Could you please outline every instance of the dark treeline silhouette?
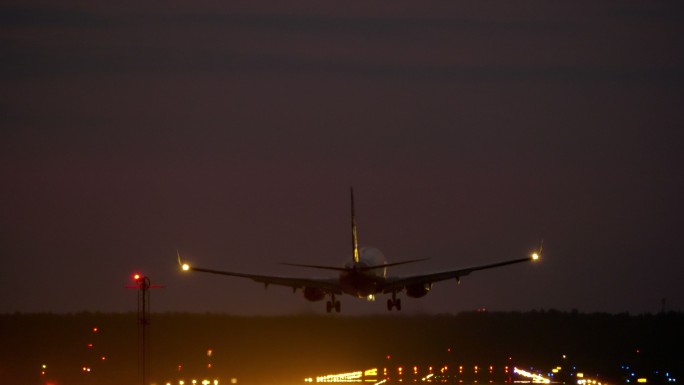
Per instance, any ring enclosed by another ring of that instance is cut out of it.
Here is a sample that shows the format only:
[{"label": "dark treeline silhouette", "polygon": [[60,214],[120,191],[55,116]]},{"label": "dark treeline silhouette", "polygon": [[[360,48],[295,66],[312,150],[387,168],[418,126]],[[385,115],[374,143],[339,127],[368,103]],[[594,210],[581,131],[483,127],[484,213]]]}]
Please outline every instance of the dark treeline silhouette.
[{"label": "dark treeline silhouette", "polygon": [[[322,315],[268,317],[248,317],[214,314],[174,313],[153,314],[150,329],[150,380],[159,384],[183,378],[221,378],[224,384],[234,377],[239,379],[239,384],[268,383],[277,378],[282,381],[301,382],[306,377],[337,372],[403,365],[505,365],[509,364],[547,369],[560,365],[568,368],[572,366],[614,384],[625,382],[620,366],[629,365],[631,370],[646,374],[658,370],[667,370],[681,381],[684,343],[684,314],[674,312],[655,315],[587,314],[549,310],[525,312],[468,312],[455,315],[427,316],[383,316],[349,317]],[[0,377],[3,383],[44,384],[49,381],[59,384],[138,384],[137,349],[137,322],[135,313],[26,314],[0,314]]]}]

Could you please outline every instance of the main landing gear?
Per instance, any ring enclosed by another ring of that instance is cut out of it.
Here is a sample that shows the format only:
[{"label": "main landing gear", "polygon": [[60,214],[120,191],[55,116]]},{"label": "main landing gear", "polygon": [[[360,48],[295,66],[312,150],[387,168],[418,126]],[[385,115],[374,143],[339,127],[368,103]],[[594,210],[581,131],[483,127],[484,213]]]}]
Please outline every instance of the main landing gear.
[{"label": "main landing gear", "polygon": [[326,304],[326,309],[327,313],[330,313],[333,309],[338,313],[340,312],[341,306],[340,301],[335,300],[335,298],[334,294],[332,295],[331,296],[331,301],[327,301]]},{"label": "main landing gear", "polygon": [[392,292],[392,298],[387,300],[387,307],[388,311],[392,311],[393,307],[396,307],[397,311],[401,311],[401,299],[397,299],[396,296],[396,292]]}]

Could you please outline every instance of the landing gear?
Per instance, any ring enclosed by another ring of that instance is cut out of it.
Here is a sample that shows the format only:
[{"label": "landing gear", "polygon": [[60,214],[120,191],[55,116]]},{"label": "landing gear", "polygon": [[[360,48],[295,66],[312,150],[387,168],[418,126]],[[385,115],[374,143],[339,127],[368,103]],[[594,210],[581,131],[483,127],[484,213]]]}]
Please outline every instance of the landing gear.
[{"label": "landing gear", "polygon": [[401,311],[401,300],[396,298],[396,292],[392,292],[392,298],[387,300],[387,307],[388,311],[392,311],[393,307],[396,307],[397,311]]},{"label": "landing gear", "polygon": [[340,301],[336,301],[334,295],[331,295],[331,301],[327,301],[326,304],[326,309],[327,313],[332,313],[330,312],[334,309],[338,314],[340,312],[341,306]]}]

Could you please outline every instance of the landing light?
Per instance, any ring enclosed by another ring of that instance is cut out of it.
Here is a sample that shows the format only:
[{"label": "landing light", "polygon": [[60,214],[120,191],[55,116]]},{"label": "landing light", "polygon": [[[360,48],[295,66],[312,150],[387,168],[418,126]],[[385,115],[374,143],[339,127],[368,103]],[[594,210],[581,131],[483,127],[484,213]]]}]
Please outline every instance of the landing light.
[{"label": "landing light", "polygon": [[188,271],[190,268],[190,266],[186,263],[185,262],[182,266],[182,270],[184,271]]},{"label": "landing light", "polygon": [[533,253],[531,257],[532,257],[533,260],[538,260],[540,257],[538,253]]}]

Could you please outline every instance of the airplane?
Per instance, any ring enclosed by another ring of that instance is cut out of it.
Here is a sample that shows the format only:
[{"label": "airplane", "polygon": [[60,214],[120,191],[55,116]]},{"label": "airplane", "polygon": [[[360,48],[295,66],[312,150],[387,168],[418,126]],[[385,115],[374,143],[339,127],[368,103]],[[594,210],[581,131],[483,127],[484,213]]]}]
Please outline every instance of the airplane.
[{"label": "airplane", "polygon": [[387,276],[387,268],[426,260],[427,258],[409,260],[400,262],[388,263],[384,256],[376,247],[359,247],[354,204],[354,190],[350,187],[351,203],[351,225],[352,259],[342,267],[287,263],[282,263],[285,265],[335,271],[339,272],[338,278],[310,278],[261,275],[211,269],[192,266],[184,261],[177,250],[177,258],[182,271],[192,271],[236,277],[247,278],[265,285],[278,285],[292,288],[294,292],[301,290],[305,299],[309,301],[321,301],[327,296],[331,298],[326,303],[326,310],[329,314],[333,310],[339,313],[342,306],[335,296],[346,294],[374,302],[376,294],[391,294],[391,298],[387,300],[387,311],[401,310],[401,299],[397,298],[397,294],[403,292],[409,297],[416,298],[424,297],[431,290],[433,283],[454,279],[460,284],[461,277],[468,275],[472,272],[525,262],[532,262],[541,259],[543,240],[538,249],[527,257],[471,267],[425,274],[397,277]]}]

